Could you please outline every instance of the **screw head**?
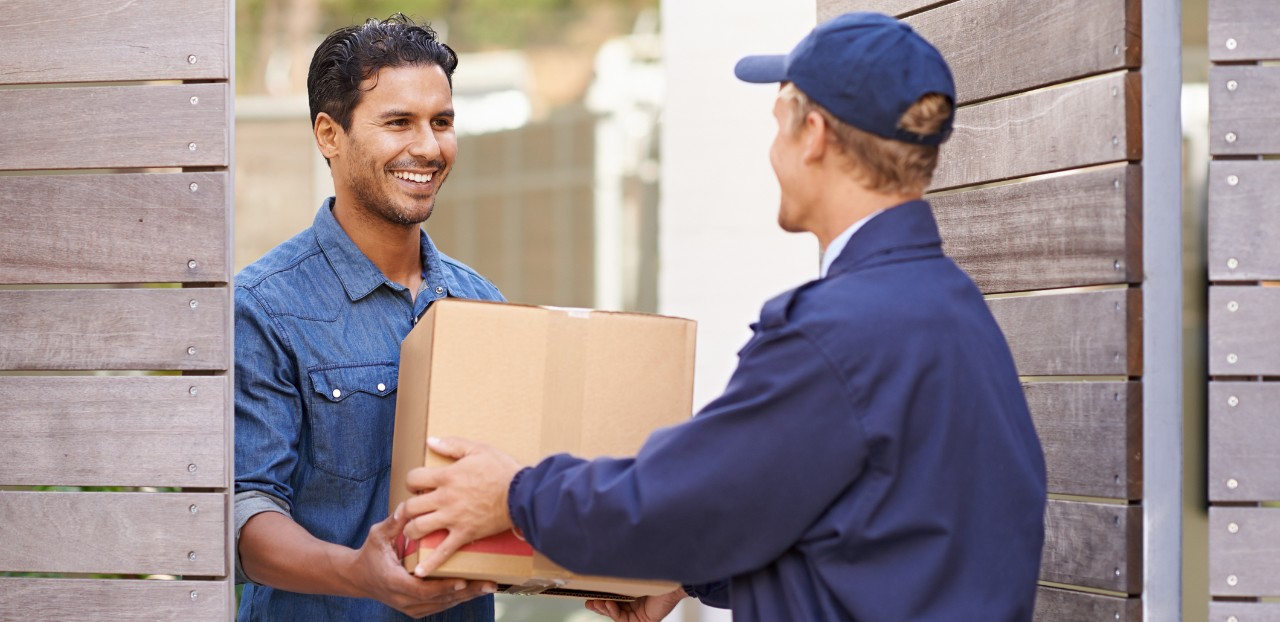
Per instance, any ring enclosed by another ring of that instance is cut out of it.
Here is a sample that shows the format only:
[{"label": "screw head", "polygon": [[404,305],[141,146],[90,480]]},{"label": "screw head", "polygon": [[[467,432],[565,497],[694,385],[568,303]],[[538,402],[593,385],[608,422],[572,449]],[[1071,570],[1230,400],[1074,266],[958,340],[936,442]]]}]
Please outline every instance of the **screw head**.
[{"label": "screw head", "polygon": [[1235,616],[1228,616],[1227,621],[1228,622],[1239,622],[1237,617]]},{"label": "screw head", "polygon": [[1113,136],[1112,141],[1113,146],[1118,146],[1119,144],[1119,140],[1118,136]]},{"label": "screw head", "polygon": [[1228,575],[1227,580],[1227,584],[1230,586],[1236,586],[1238,583],[1238,577],[1235,575]]},{"label": "screw head", "polygon": [[1229,80],[1226,84],[1227,90],[1233,92],[1237,90],[1238,86],[1238,82],[1235,80]]},{"label": "screw head", "polygon": [[1227,308],[1229,312],[1233,312],[1238,311],[1239,305],[1237,301],[1229,301],[1227,304]]},{"label": "screw head", "polygon": [[188,391],[190,395],[195,396],[198,394],[198,388],[195,386],[191,386]]},{"label": "screw head", "polygon": [[198,147],[196,142],[192,142],[188,144],[188,149],[193,152],[197,150]]},{"label": "screw head", "polygon": [[1230,364],[1234,364],[1238,362],[1238,356],[1233,353],[1229,353],[1226,358],[1227,362]]},{"label": "screw head", "polygon": [[1111,92],[1112,97],[1117,97],[1118,95],[1118,88],[1116,87],[1112,87]]},{"label": "screw head", "polygon": [[198,59],[195,55],[189,55],[187,58],[187,62],[190,64],[196,64]]},{"label": "screw head", "polygon": [[192,514],[197,514],[199,510],[197,504],[193,504],[189,506],[189,512]]},{"label": "screw head", "polygon": [[1225,43],[1226,48],[1230,50],[1234,50],[1238,47],[1238,42],[1233,38],[1228,38]]},{"label": "screw head", "polygon": [[193,183],[190,183],[189,188],[191,192],[197,192],[199,188],[199,184],[195,182],[191,182]]},{"label": "screw head", "polygon": [[191,259],[187,262],[187,267],[192,270],[196,269],[197,265],[198,265],[196,261],[197,260]]},{"label": "screw head", "polygon": [[1122,265],[1120,261],[1116,259],[1113,263],[1113,265],[1114,269],[1118,271],[1122,269]]},{"label": "screw head", "polygon": [[190,592],[190,598],[193,602],[194,601],[198,599],[198,593],[195,589]]},{"label": "screw head", "polygon": [[1233,490],[1238,488],[1239,484],[1237,480],[1233,478],[1231,478],[1226,481],[1227,488]]},{"label": "screw head", "polygon": [[197,560],[197,555],[194,551],[190,551],[187,556],[188,560],[193,562]]},{"label": "screw head", "polygon": [[193,346],[189,346],[187,349],[187,354],[193,356],[197,353],[197,349]]},{"label": "screw head", "polygon": [[1118,55],[1119,55],[1121,51],[1120,46],[1116,45],[1117,46],[1113,46],[1113,54]]},{"label": "screw head", "polygon": [[1121,571],[1118,567],[1114,569],[1114,576],[1118,576],[1117,577],[1121,576]]},{"label": "screw head", "polygon": [[1239,400],[1237,396],[1232,395],[1228,398],[1227,402],[1230,407],[1235,407],[1239,405]]},{"label": "screw head", "polygon": [[187,469],[189,473],[193,473],[197,471],[197,467],[196,465],[192,463],[193,464],[188,464]]},{"label": "screw head", "polygon": [[1238,137],[1236,133],[1232,132],[1228,132],[1225,136],[1226,143],[1232,143],[1236,142]]},{"label": "screw head", "polygon": [[1234,186],[1238,185],[1239,181],[1238,176],[1234,175],[1229,175],[1227,178],[1227,182],[1229,186]]},{"label": "screw head", "polygon": [[1228,524],[1227,529],[1228,533],[1234,534],[1238,533],[1239,529],[1239,525],[1233,522]]},{"label": "screw head", "polygon": [[193,105],[198,105],[199,101],[199,97],[197,96],[192,96],[190,99],[190,103]]},{"label": "screw head", "polygon": [[1237,268],[1239,264],[1238,260],[1235,258],[1229,258],[1227,261],[1227,267],[1233,270]]},{"label": "screw head", "polygon": [[1119,179],[1115,179],[1114,181],[1113,179],[1113,188],[1118,189],[1120,189],[1121,185],[1121,183]]},{"label": "screw head", "polygon": [[194,299],[193,299],[189,301],[189,304],[190,308],[194,309],[198,307],[198,301]]}]

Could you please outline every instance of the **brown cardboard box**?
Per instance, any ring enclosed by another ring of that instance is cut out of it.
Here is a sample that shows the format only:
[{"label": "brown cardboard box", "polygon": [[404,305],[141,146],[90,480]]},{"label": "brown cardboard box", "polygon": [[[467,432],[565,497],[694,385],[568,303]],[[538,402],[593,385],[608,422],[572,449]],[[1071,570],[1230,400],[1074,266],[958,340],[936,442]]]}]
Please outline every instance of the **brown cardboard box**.
[{"label": "brown cardboard box", "polygon": [[[408,470],[423,465],[445,465],[449,460],[425,451],[425,437],[457,436],[489,444],[513,456],[519,463],[532,466],[547,456],[565,451],[584,458],[635,455],[652,430],[687,420],[691,414],[696,324],[689,320],[651,315],[551,308],[448,299],[435,302],[402,344],[392,465],[391,510],[410,496],[403,486]],[[554,564],[509,532],[472,543],[450,558],[434,575],[496,581],[510,592],[629,598],[670,592],[676,584],[576,575]],[[428,550],[444,536],[439,533],[403,547],[405,569],[413,570],[418,561],[417,545]]]}]

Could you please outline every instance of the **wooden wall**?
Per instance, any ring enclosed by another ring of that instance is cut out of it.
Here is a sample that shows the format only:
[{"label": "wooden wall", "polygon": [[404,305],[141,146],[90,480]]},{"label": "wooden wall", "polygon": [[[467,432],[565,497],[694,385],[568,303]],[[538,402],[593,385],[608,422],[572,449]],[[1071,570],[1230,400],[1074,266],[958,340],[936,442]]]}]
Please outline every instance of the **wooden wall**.
[{"label": "wooden wall", "polygon": [[1209,469],[1207,494],[1210,501],[1209,567],[1210,621],[1280,621],[1280,604],[1257,602],[1260,597],[1280,598],[1280,509],[1264,502],[1280,502],[1280,381],[1280,287],[1280,245],[1276,233],[1280,228],[1280,142],[1280,66],[1263,62],[1280,60],[1280,5],[1272,0],[1211,0],[1209,29],[1210,73],[1210,150],[1208,226],[1209,330],[1208,374]]},{"label": "wooden wall", "polygon": [[6,0],[0,8],[0,283],[0,481],[0,619],[155,619],[226,620],[234,603],[229,546],[232,420],[231,415],[230,195],[233,9],[230,0],[66,0],[53,6],[42,0]]},{"label": "wooden wall", "polygon": [[945,249],[981,286],[1010,343],[1045,452],[1050,490],[1036,620],[1143,620],[1144,585],[1144,479],[1143,466],[1144,362],[1143,159],[1141,1],[1135,0],[819,0],[819,21],[853,9],[896,14],[937,46],[953,67],[959,103],[954,135],[946,145],[929,196],[942,231]]}]

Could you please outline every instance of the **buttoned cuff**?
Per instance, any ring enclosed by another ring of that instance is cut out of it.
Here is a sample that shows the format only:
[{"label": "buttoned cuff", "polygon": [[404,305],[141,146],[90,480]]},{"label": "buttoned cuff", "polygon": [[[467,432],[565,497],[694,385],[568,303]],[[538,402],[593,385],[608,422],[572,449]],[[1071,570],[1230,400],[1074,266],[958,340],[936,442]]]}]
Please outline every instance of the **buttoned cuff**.
[{"label": "buttoned cuff", "polygon": [[283,500],[260,491],[244,491],[236,494],[234,500],[235,530],[235,582],[239,584],[253,582],[242,571],[239,553],[239,543],[241,530],[250,518],[262,512],[274,512],[282,514],[291,518],[288,504]]}]

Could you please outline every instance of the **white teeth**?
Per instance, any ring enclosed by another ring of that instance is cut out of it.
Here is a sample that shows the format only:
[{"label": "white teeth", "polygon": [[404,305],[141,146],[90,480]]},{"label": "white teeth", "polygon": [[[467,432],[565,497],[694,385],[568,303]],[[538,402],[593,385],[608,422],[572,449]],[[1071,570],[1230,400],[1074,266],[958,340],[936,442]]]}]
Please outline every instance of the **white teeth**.
[{"label": "white teeth", "polygon": [[420,174],[397,171],[392,174],[396,177],[402,179],[419,183],[426,183],[430,182],[433,176],[433,173],[425,174]]}]

